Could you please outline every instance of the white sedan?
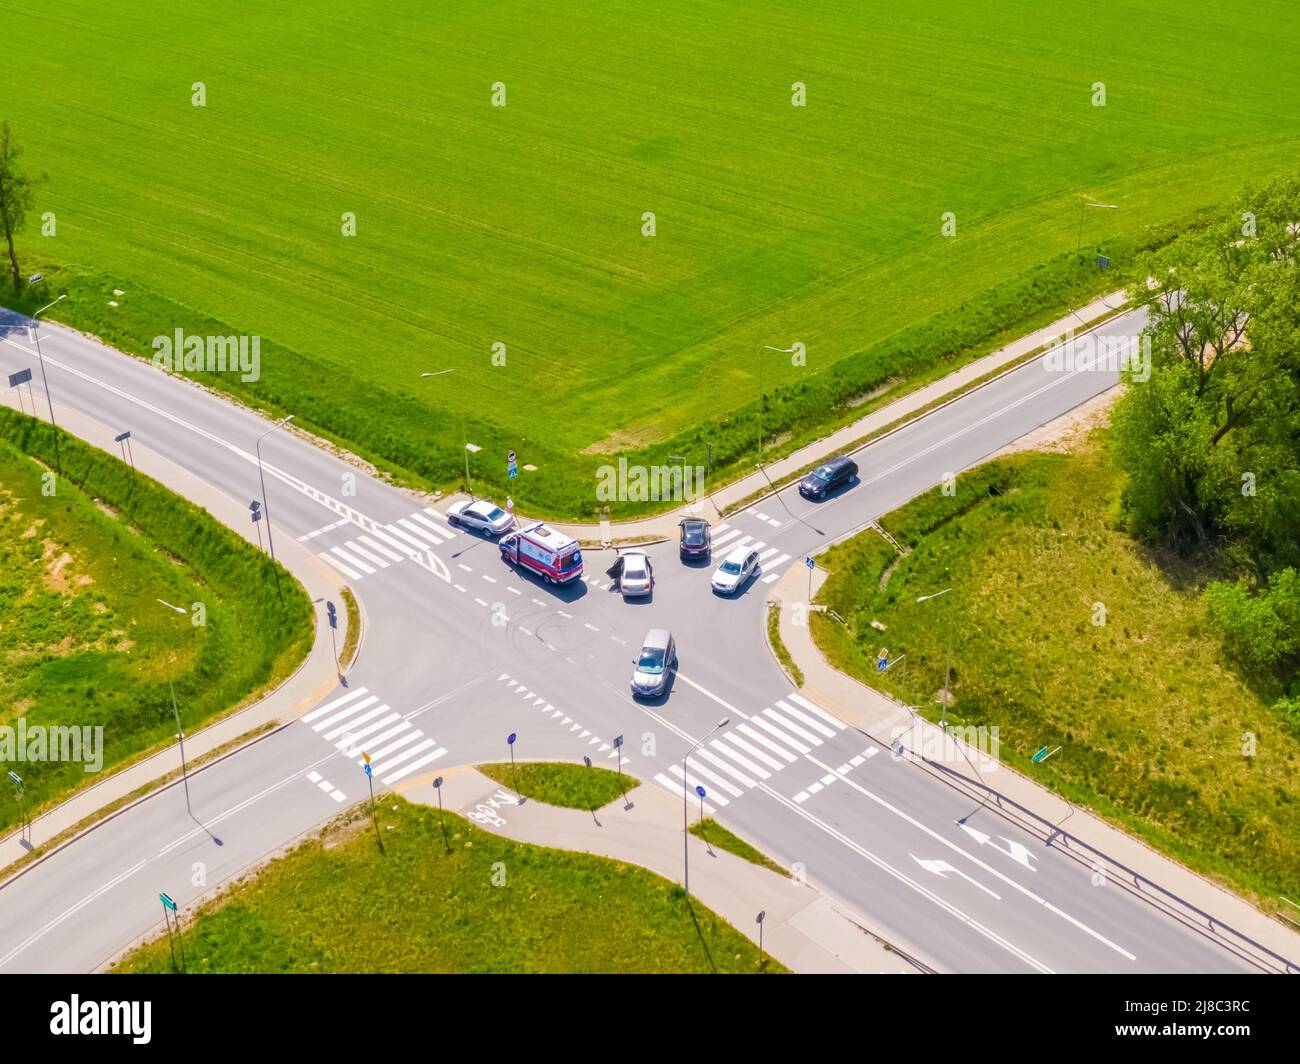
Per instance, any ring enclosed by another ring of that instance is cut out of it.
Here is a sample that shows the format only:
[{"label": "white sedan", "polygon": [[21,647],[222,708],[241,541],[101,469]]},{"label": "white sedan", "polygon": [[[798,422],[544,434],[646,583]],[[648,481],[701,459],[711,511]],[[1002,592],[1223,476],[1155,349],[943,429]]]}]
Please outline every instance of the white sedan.
[{"label": "white sedan", "polygon": [[513,527],[514,519],[511,514],[487,500],[455,502],[448,510],[448,520],[471,530],[477,531],[486,536],[500,535],[508,531]]},{"label": "white sedan", "polygon": [[624,598],[650,595],[653,589],[654,581],[650,560],[645,553],[637,551],[628,551],[619,555],[622,565],[619,580],[619,587]]}]

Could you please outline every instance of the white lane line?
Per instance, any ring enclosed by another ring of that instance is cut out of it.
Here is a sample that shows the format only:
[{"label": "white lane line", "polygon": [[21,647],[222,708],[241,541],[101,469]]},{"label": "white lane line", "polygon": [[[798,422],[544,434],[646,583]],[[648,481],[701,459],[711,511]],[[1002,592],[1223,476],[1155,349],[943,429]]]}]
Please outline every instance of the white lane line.
[{"label": "white lane line", "polygon": [[488,609],[488,603],[480,598],[475,597],[474,601],[481,606]]},{"label": "white lane line", "polygon": [[778,771],[785,766],[780,762],[739,735],[736,730],[725,734],[728,743],[733,744],[770,767],[774,771]]},{"label": "white lane line", "polygon": [[706,696],[740,719],[749,719],[746,715],[724,700],[706,689],[688,677],[679,672],[675,676]]},{"label": "white lane line", "polygon": [[600,629],[597,627],[586,622],[584,622],[584,627],[594,632],[598,632]]},{"label": "white lane line", "polygon": [[384,778],[382,783],[389,785],[448,753],[445,748],[440,748],[406,766],[399,771]]},{"label": "white lane line", "polygon": [[491,583],[495,584],[498,582],[497,579],[490,576],[486,574],[480,574],[482,579]]},{"label": "white lane line", "polygon": [[380,704],[357,717],[344,721],[336,727],[328,731],[321,731],[326,725],[319,725],[314,729],[321,733],[324,740],[332,742],[336,737],[349,731],[386,712],[390,711],[390,707],[385,702]]},{"label": "white lane line", "polygon": [[392,562],[400,561],[403,556],[393,551],[379,543],[367,535],[361,535],[357,537],[357,542],[363,543],[374,552],[385,556]]},{"label": "white lane line", "polygon": [[420,542],[423,550],[431,546],[441,546],[444,540],[411,521],[404,518],[395,522]]},{"label": "white lane line", "polygon": [[[412,727],[409,721],[403,720],[387,731],[369,738],[368,745],[373,747],[385,742],[392,737],[403,733]],[[342,750],[346,757],[353,758],[362,750],[359,743],[355,748]]]},{"label": "white lane line", "polygon": [[819,732],[828,738],[833,738],[836,733],[818,720],[804,712],[798,710],[791,705],[782,700],[777,700],[775,704],[784,712]]},{"label": "white lane line", "polygon": [[709,743],[709,746],[724,756],[730,758],[749,772],[760,779],[770,779],[770,773],[761,766],[733,749],[729,743],[723,740],[731,737],[725,735]]},{"label": "white lane line", "polygon": [[61,914],[50,921],[2,957],[0,957],[0,968],[4,967],[8,962],[37,940],[107,892],[145,867],[146,861],[142,860],[90,893]]},{"label": "white lane line", "polygon": [[374,704],[379,701],[378,696],[368,695],[366,698],[343,709],[331,716],[312,725],[314,731],[319,732],[337,722]]},{"label": "white lane line", "polygon": [[350,518],[344,518],[316,529],[302,536],[297,537],[299,541],[304,542],[350,523]]},{"label": "white lane line", "polygon": [[344,793],[340,790],[335,789],[330,795],[336,802],[340,802],[344,801],[346,797]]},{"label": "white lane line", "polygon": [[714,765],[720,770],[735,778],[744,788],[750,788],[755,785],[755,781],[747,776],[735,766],[705,747],[699,747],[694,755],[700,757]]},{"label": "white lane line", "polygon": [[720,775],[716,770],[700,763],[692,757],[687,761],[687,765],[693,773],[704,779],[712,782],[734,797],[738,797],[744,792],[735,786],[733,782],[724,776]]},{"label": "white lane line", "polygon": [[811,751],[811,747],[805,745],[779,729],[760,715],[752,718],[753,723],[773,735],[782,742],[802,754],[807,754]]},{"label": "white lane line", "polygon": [[470,566],[463,563],[457,563],[459,568],[467,572],[471,572],[474,570]]},{"label": "white lane line", "polygon": [[347,550],[367,560],[380,568],[386,568],[390,563],[382,558],[363,547],[360,543],[354,540],[349,542],[344,545]]},{"label": "white lane line", "polygon": [[399,713],[393,712],[354,731],[350,728],[345,729],[341,741],[336,745],[340,750],[356,748],[366,737],[384,728],[388,727],[402,718]]},{"label": "white lane line", "polygon": [[[920,830],[949,849],[970,861],[1005,884],[1120,954],[1130,961],[1137,960],[1133,954],[1067,913],[959,846],[848,777],[839,777],[850,787]],[[810,761],[824,769],[829,767],[810,757]]]},{"label": "white lane line", "polygon": [[319,783],[322,777],[319,773],[313,770],[307,774],[307,779],[313,783]]},{"label": "white lane line", "polygon": [[[692,797],[697,797],[694,793],[697,786],[703,786],[700,780],[689,773],[683,773],[680,765],[675,763],[669,766],[669,772],[680,780],[685,780]],[[717,793],[715,789],[712,793],[712,800],[720,807],[728,804],[729,799]],[[671,789],[680,794],[682,790],[680,783]],[[706,795],[710,793],[706,786]]]},{"label": "white lane line", "polygon": [[435,746],[436,742],[432,739],[426,739],[382,764],[375,763],[373,770],[376,775],[382,775],[395,768],[402,763]]},{"label": "white lane line", "polygon": [[300,718],[302,722],[308,723],[338,707],[365,695],[368,690],[364,687],[360,687],[311,711]]},{"label": "white lane line", "polygon": [[427,517],[420,513],[411,514],[411,520],[417,523],[422,527],[426,527],[430,530],[444,542],[453,538],[455,534],[445,525],[440,525],[431,520]]},{"label": "white lane line", "polygon": [[[653,777],[654,781],[662,786],[670,793],[677,797],[681,797],[683,792],[682,786],[662,773],[658,773]],[[716,811],[707,799],[704,803],[704,808],[706,815],[710,815]],[[726,805],[725,799],[719,799],[719,805]]]},{"label": "white lane line", "polygon": [[814,745],[821,745],[822,740],[810,732],[784,717],[773,709],[769,707],[763,711],[764,715],[774,720],[784,729],[797,735],[802,739]]},{"label": "white lane line", "polygon": [[348,568],[339,560],[326,552],[320,552],[317,556],[340,572],[346,577],[351,580],[356,580],[360,579],[360,574],[354,572]]},{"label": "white lane line", "polygon": [[561,610],[555,611],[561,616],[567,619],[572,619],[573,615]]},{"label": "white lane line", "polygon": [[343,561],[348,566],[362,570],[365,574],[373,574],[376,570],[371,566],[336,546],[331,548],[331,552]]},{"label": "white lane line", "polygon": [[466,588],[458,584],[453,584],[453,587],[457,590],[463,593],[467,593]]},{"label": "white lane line", "polygon": [[[422,737],[424,733],[418,729],[413,728],[407,733],[403,733],[400,738],[384,747],[375,749],[371,753],[372,759],[379,759],[409,743]],[[355,757],[360,751],[351,752],[348,756]],[[363,765],[365,761],[357,762]]]},{"label": "white lane line", "polygon": [[793,691],[788,697],[794,702],[820,717],[837,729],[842,731],[845,727],[845,723],[809,701],[797,693]]},{"label": "white lane line", "polygon": [[736,729],[756,742],[765,746],[785,759],[788,764],[797,761],[797,756],[791,753],[784,747],[756,731],[747,724],[741,723]]},{"label": "white lane line", "polygon": [[507,586],[506,589],[509,592],[517,595],[521,595],[522,593],[521,591],[511,586]]}]

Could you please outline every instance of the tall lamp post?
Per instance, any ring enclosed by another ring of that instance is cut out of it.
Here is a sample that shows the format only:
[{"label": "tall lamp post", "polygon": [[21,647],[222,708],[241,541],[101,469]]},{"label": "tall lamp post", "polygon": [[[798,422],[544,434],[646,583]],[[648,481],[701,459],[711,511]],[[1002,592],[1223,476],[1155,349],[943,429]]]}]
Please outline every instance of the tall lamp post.
[{"label": "tall lamp post", "polygon": [[682,761],[684,855],[684,891],[689,904],[689,828],[688,824],[689,790],[686,779],[687,761],[693,752],[714,734],[729,724],[729,718],[724,718],[708,733],[696,742],[687,752]]},{"label": "tall lamp post", "polygon": [[1080,214],[1078,236],[1076,249],[1076,253],[1081,252],[1081,247],[1082,235],[1085,212],[1086,208],[1113,209],[1118,209],[1118,205],[1114,204],[1106,204],[1087,201],[1080,205]]},{"label": "tall lamp post", "polygon": [[275,556],[271,523],[269,512],[262,460],[260,454],[260,444],[265,438],[290,421],[295,416],[290,414],[274,424],[257,438],[255,449],[257,457],[262,496],[262,512],[266,521],[268,545],[272,561],[276,561]]},{"label": "tall lamp post", "polygon": [[[946,715],[950,700],[952,632],[952,619],[949,615],[948,622],[945,626],[945,674],[943,710],[940,726],[946,728]],[[915,600],[919,604],[938,598],[954,590],[950,587],[935,593],[920,596]]]},{"label": "tall lamp post", "polygon": [[[188,782],[187,764],[184,751],[183,740],[183,729],[179,715],[179,711],[174,689],[174,682],[169,677],[169,686],[173,710],[177,728],[177,736],[182,764],[184,788],[188,812],[192,815]],[[174,605],[159,598],[157,601],[168,609],[180,615],[187,615],[187,611],[182,607]],[[173,664],[175,659],[174,651],[172,657]]]},{"label": "tall lamp post", "polygon": [[52,403],[45,366],[41,352],[37,320],[41,314],[66,298],[66,292],[55,300],[35,312],[31,317],[32,323],[29,327],[29,336],[35,346],[42,374],[43,384],[47,399],[47,405],[54,438],[56,467],[61,473],[61,462],[58,438],[58,431],[53,412]]},{"label": "tall lamp post", "polygon": [[[764,361],[761,356],[758,361],[759,369],[759,389],[758,424],[759,428],[758,439],[758,459],[761,466],[763,457],[763,439],[762,406],[764,400],[763,383],[763,373]],[[759,351],[771,351],[786,354],[793,354],[796,348],[784,349],[777,348],[771,345],[764,345]]]},{"label": "tall lamp post", "polygon": [[[464,446],[465,473],[467,489],[472,498],[473,494],[469,457],[471,450],[478,450],[467,440],[467,427],[464,413],[462,412],[461,417],[462,435],[465,439]],[[422,379],[454,372],[454,367],[438,371],[423,372],[419,375]]]}]

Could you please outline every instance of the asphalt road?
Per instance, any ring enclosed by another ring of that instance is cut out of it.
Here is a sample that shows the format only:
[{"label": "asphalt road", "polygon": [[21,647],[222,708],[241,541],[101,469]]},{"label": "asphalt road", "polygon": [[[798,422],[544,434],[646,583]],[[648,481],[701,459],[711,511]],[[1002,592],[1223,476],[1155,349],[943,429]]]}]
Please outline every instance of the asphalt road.
[{"label": "asphalt road", "polygon": [[[733,600],[710,593],[710,566],[684,567],[672,543],[649,548],[658,584],[649,602],[625,602],[608,587],[609,552],[586,551],[586,582],[559,590],[509,570],[492,542],[458,531],[424,505],[291,434],[278,431],[262,444],[276,542],[300,537],[351,583],[369,620],[363,652],[344,687],[293,725],[194,775],[186,792],[177,784],[105,823],[0,889],[0,972],[88,971],[161,926],[160,889],[185,906],[366,794],[359,750],[373,751],[379,789],[455,765],[507,759],[506,735],[517,732],[517,756],[614,763],[613,737],[624,736],[624,771],[680,794],[683,754],[725,717],[731,721],[688,762],[685,783],[704,785],[717,818],[863,915],[875,928],[944,970],[990,972],[1232,971],[1248,966],[1205,932],[1172,919],[1120,887],[1095,885],[1089,869],[986,809],[973,814],[969,799],[798,697],[764,645],[764,604],[770,584],[788,567],[1115,384],[1113,370],[1051,371],[1039,361],[1027,365],[862,450],[859,482],[830,502],[808,503],[791,488],[715,525],[716,559],[732,544],[753,543],[764,558],[760,575]],[[253,444],[268,422],[187,383],[65,330],[46,327],[41,339],[56,409],[76,408],[114,431],[130,428],[137,448],[154,448],[242,504],[260,495]],[[668,627],[678,640],[680,671],[665,699],[638,705],[627,691],[632,659],[649,627]],[[0,372],[36,365],[24,334],[0,342]],[[1104,325],[1102,332],[1132,334],[1141,328],[1140,313]]]}]

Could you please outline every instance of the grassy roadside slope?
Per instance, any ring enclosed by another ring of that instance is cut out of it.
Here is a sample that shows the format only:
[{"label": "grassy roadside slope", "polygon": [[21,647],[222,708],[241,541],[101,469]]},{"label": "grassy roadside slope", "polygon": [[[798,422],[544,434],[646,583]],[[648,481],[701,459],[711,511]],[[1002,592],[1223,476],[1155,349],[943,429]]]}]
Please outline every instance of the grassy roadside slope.
[{"label": "grassy roadside slope", "polygon": [[[475,827],[455,814],[446,814],[448,845],[444,846],[438,811],[386,795],[377,814],[381,853],[364,806],[343,815],[315,839],[305,842],[185,919],[184,948],[191,972],[574,973],[735,973],[785,970],[770,958],[761,967],[756,945],[698,903],[689,911],[680,888],[646,870],[609,859],[514,842]],[[166,936],[120,960],[116,972],[155,973],[172,970]]]},{"label": "grassy roadside slope", "polygon": [[[1002,758],[1076,802],[1091,806],[1177,858],[1273,906],[1279,893],[1295,899],[1300,891],[1300,737],[1223,662],[1219,644],[1205,627],[1197,586],[1205,574],[1168,571],[1108,520],[1119,482],[1100,433],[1069,455],[1023,454],[989,463],[960,477],[955,498],[933,490],[884,518],[881,524],[914,552],[899,562],[881,536],[866,534],[830,550],[824,561],[831,574],[818,596],[849,623],[814,614],[814,636],[829,660],[852,675],[908,701],[936,720],[951,625],[954,723],[999,726]],[[907,668],[876,674],[873,659],[883,643],[893,656],[906,652]],[[1043,765],[1030,765],[1029,756],[1044,743],[1062,750]],[[950,586],[954,592],[918,606],[915,598]],[[1254,757],[1242,754],[1246,733],[1256,736]],[[884,633],[869,627],[873,618],[886,625]]]},{"label": "grassy roadside slope", "polygon": [[[281,570],[284,604],[276,596],[267,558],[201,510],[109,455],[64,435],[60,443],[64,476],[53,478],[54,494],[44,494],[55,462],[48,425],[0,408],[0,716],[0,724],[65,725],[104,727],[104,763],[100,774],[87,774],[79,763],[27,762],[12,766],[25,780],[28,814],[174,738],[175,728],[169,684],[174,686],[184,728],[190,732],[280,680],[295,668],[309,649],[313,631],[312,609],[300,585]],[[18,822],[19,807],[8,785],[0,793],[0,829]],[[195,603],[202,603],[205,624],[192,624]],[[159,599],[186,609],[185,617],[166,608]]]},{"label": "grassy roadside slope", "polygon": [[[0,67],[0,97],[31,166],[50,172],[22,246],[33,266],[64,265],[72,296],[57,312],[139,353],[174,328],[263,336],[263,378],[254,385],[217,382],[440,485],[456,479],[464,433],[484,448],[475,477],[501,486],[508,447],[539,469],[510,486],[520,504],[566,516],[590,516],[594,468],[616,454],[703,463],[706,441],[723,472],[754,460],[762,345],[807,344],[807,366],[773,355],[764,364],[765,426],[774,439],[853,413],[848,401],[973,351],[1046,306],[1055,312],[1108,282],[1091,264],[1099,246],[1120,266],[1152,227],[1165,232],[1222,203],[1243,180],[1295,165],[1300,75],[1290,58],[1300,10],[1275,0],[1244,21],[1211,0],[1187,0],[1178,15],[1113,0],[1008,5],[1004,0],[947,0],[905,12],[878,0],[663,3],[653,10],[622,0],[577,12],[556,0],[427,4],[329,0],[311,6],[70,0],[57,13],[30,6],[9,14],[14,38],[43,41]],[[790,106],[794,81],[807,85],[807,107]],[[55,236],[38,235],[45,210],[58,218]],[[506,83],[508,106],[490,105],[495,81]],[[418,371],[447,367],[457,374],[421,382]],[[344,212],[356,213],[356,236],[341,235]],[[505,368],[489,361],[496,342],[509,350]],[[656,236],[641,236],[646,211],[656,213]],[[194,82],[206,88],[205,107],[191,106]],[[956,236],[941,235],[943,214],[955,215]],[[1092,105],[1097,81],[1107,85],[1106,106]],[[1086,210],[1087,201],[1120,204],[1117,211]]]}]

